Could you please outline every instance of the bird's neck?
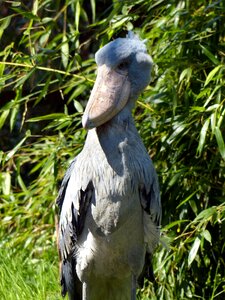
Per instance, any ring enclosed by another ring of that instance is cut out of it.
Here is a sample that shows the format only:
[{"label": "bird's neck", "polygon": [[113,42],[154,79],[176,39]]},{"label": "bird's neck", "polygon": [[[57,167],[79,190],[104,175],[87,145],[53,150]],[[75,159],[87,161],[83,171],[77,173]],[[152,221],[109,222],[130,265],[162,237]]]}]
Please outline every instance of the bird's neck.
[{"label": "bird's neck", "polygon": [[135,126],[134,121],[131,110],[129,107],[125,106],[119,113],[110,120],[97,128],[97,132],[102,132],[102,131],[110,133],[112,131],[117,131],[118,133],[126,131],[136,131],[136,127]]},{"label": "bird's neck", "polygon": [[129,107],[125,106],[126,107],[122,110],[115,116],[112,119],[98,127],[93,129],[89,130],[86,142],[88,144],[103,143],[113,144],[115,145],[119,143],[123,140],[125,139],[129,139],[131,137],[136,139],[140,139],[140,137],[135,126],[131,110]]}]

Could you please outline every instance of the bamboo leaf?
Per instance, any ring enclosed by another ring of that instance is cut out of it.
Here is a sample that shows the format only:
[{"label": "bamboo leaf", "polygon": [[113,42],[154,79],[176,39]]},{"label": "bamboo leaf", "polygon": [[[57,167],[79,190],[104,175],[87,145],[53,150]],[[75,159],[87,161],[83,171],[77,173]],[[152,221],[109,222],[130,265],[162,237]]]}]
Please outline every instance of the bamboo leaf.
[{"label": "bamboo leaf", "polygon": [[2,128],[9,114],[10,110],[8,109],[6,110],[4,110],[1,115],[0,118],[0,130]]},{"label": "bamboo leaf", "polygon": [[62,62],[65,69],[67,68],[69,59],[69,46],[68,41],[65,33],[62,38],[61,54]]},{"label": "bamboo leaf", "polygon": [[38,9],[38,0],[34,0],[33,3],[33,7],[32,11],[33,15],[37,15]]},{"label": "bamboo leaf", "polygon": [[190,220],[176,220],[178,221],[173,221],[175,222],[170,223],[163,228],[166,230],[168,230],[174,227],[175,226],[183,224],[181,223],[186,223]]},{"label": "bamboo leaf", "polygon": [[12,1],[12,4],[10,4],[14,7],[18,7],[21,6],[21,1]]},{"label": "bamboo leaf", "polygon": [[75,89],[71,95],[68,101],[69,104],[71,101],[71,100],[75,99],[82,93],[87,89],[87,86],[83,84],[79,84]]},{"label": "bamboo leaf", "polygon": [[189,82],[192,74],[192,69],[190,68],[186,68],[188,69],[184,69],[180,75],[179,82],[180,83],[186,76],[186,81]]},{"label": "bamboo leaf", "polygon": [[92,13],[92,23],[94,23],[96,18],[96,4],[95,0],[90,0]]},{"label": "bamboo leaf", "polygon": [[47,80],[44,85],[43,90],[42,88],[41,92],[37,98],[34,105],[36,105],[41,101],[43,97],[45,97],[48,91],[49,85],[51,81],[51,74],[47,79]]},{"label": "bamboo leaf", "polygon": [[7,153],[5,160],[6,161],[7,161],[15,155],[15,154],[25,141],[28,137],[30,137],[31,134],[29,130],[25,132],[27,133],[26,134],[24,138],[14,147],[11,151]]},{"label": "bamboo leaf", "polygon": [[10,130],[12,131],[15,125],[17,116],[19,111],[19,105],[16,105],[12,110],[10,118]]},{"label": "bamboo leaf", "polygon": [[3,18],[0,20],[0,41],[1,39],[5,29],[10,25],[11,20],[11,16],[7,16],[9,17]]},{"label": "bamboo leaf", "polygon": [[192,106],[191,108],[191,112],[192,111],[204,112],[205,111],[205,107],[199,106]]},{"label": "bamboo leaf", "polygon": [[51,32],[51,30],[47,30],[44,34],[42,34],[39,40],[39,43],[42,48],[44,48],[49,39]]},{"label": "bamboo leaf", "polygon": [[4,152],[0,150],[0,165],[3,161],[4,157]]},{"label": "bamboo leaf", "polygon": [[177,207],[178,208],[190,200],[197,192],[197,190],[192,193],[181,202],[180,203]]},{"label": "bamboo leaf", "polygon": [[9,195],[11,190],[11,176],[9,172],[3,172],[1,173],[1,177],[0,179],[2,191],[3,195]]},{"label": "bamboo leaf", "polygon": [[216,126],[215,129],[215,134],[219,150],[220,153],[223,159],[225,160],[225,145],[222,134],[219,128],[219,127]]},{"label": "bamboo leaf", "polygon": [[211,245],[212,241],[212,238],[210,232],[206,229],[201,232],[201,236],[205,237],[203,238],[206,239]]},{"label": "bamboo leaf", "polygon": [[216,121],[217,117],[217,111],[213,112],[215,113],[212,113],[210,117],[211,127],[212,134],[215,134]]},{"label": "bamboo leaf", "polygon": [[218,109],[220,105],[219,104],[215,104],[210,106],[204,111],[209,112],[210,112],[210,111]]},{"label": "bamboo leaf", "polygon": [[80,14],[81,10],[80,3],[79,1],[76,1],[75,20],[75,27],[77,32],[79,32],[79,26]]},{"label": "bamboo leaf", "polygon": [[219,65],[220,63],[220,61],[215,57],[216,56],[212,54],[205,46],[201,45],[199,46],[201,47],[203,52],[215,65]]},{"label": "bamboo leaf", "polygon": [[21,87],[20,88],[22,87],[26,80],[27,81],[35,71],[36,69],[34,66],[29,72],[24,74],[25,75],[22,75],[21,79],[18,80],[15,86],[15,88]]},{"label": "bamboo leaf", "polygon": [[216,209],[213,205],[212,207],[210,207],[206,209],[199,213],[193,221],[194,222],[198,222],[202,220],[208,220],[216,213]]},{"label": "bamboo leaf", "polygon": [[35,122],[47,120],[58,119],[66,119],[69,117],[63,113],[52,113],[54,114],[50,114],[42,116],[31,118],[28,120],[26,121],[29,122]]},{"label": "bamboo leaf", "polygon": [[172,143],[175,138],[182,133],[185,129],[189,127],[189,125],[187,124],[181,124],[183,123],[179,124],[179,125],[175,127],[175,129],[171,135],[168,139],[167,141],[169,144]]},{"label": "bamboo leaf", "polygon": [[207,133],[210,121],[210,118],[208,118],[205,122],[201,130],[200,134],[199,145],[198,143],[197,154],[200,155],[201,155],[203,148],[205,144],[206,135]]},{"label": "bamboo leaf", "polygon": [[41,20],[43,24],[49,23],[54,21],[53,18],[47,17],[46,17]]},{"label": "bamboo leaf", "polygon": [[32,20],[39,21],[39,17],[36,15],[35,15],[31,12],[26,11],[22,9],[15,7],[11,8],[16,12],[22,15],[23,17],[29,19],[27,20]]},{"label": "bamboo leaf", "polygon": [[23,191],[24,193],[28,193],[28,191],[24,182],[20,174],[19,176],[18,174],[17,178],[19,185]]},{"label": "bamboo leaf", "polygon": [[188,258],[188,264],[189,268],[190,266],[194,260],[196,256],[199,249],[199,248],[201,241],[199,238],[200,237],[196,237],[194,242],[189,253]]},{"label": "bamboo leaf", "polygon": [[78,101],[74,100],[73,103],[74,101],[74,106],[76,110],[80,113],[83,113],[84,109],[83,111],[83,107]]},{"label": "bamboo leaf", "polygon": [[205,86],[207,86],[208,85],[210,81],[212,81],[217,72],[223,67],[223,65],[219,65],[213,69],[208,75],[205,81],[204,87]]},{"label": "bamboo leaf", "polygon": [[195,214],[196,216],[198,212],[198,208],[196,204],[196,201],[195,201],[191,199],[189,201],[190,206]]}]

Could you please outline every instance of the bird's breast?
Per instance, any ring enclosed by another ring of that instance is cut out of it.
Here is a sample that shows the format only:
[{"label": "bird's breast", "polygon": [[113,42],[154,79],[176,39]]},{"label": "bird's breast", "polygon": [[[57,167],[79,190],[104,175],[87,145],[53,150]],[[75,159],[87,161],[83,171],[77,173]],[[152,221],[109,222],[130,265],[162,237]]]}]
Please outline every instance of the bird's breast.
[{"label": "bird's breast", "polygon": [[[111,133],[111,138],[107,139],[96,137],[94,129],[93,131],[94,137],[88,141],[87,153],[83,152],[81,167],[87,171],[86,173],[92,182],[93,186],[93,192],[91,202],[87,212],[84,229],[79,241],[79,248],[77,254],[77,259],[80,263],[77,268],[80,277],[85,276],[93,271],[99,274],[104,274],[106,268],[111,269],[110,274],[123,274],[132,270],[136,275],[142,269],[145,249],[144,242],[144,235],[142,214],[143,214],[139,196],[139,187],[144,184],[150,185],[151,162],[141,142],[140,144],[138,138],[132,138],[122,133],[121,136]],[[94,148],[94,153],[90,150]]]},{"label": "bird's breast", "polygon": [[131,215],[140,211],[139,187],[144,184],[150,186],[151,176],[151,161],[139,137],[125,131],[117,132],[112,130],[107,134],[104,132],[98,135],[96,130],[91,130],[87,142],[86,150],[82,164],[82,168],[89,171],[87,172],[93,184],[94,189],[88,218],[90,224],[88,226],[98,234],[103,235],[111,234],[120,228],[128,219]]},{"label": "bird's breast", "polygon": [[137,214],[140,219],[142,218],[141,205],[139,195],[139,188],[143,181],[144,173],[149,173],[143,171],[147,167],[146,163],[142,164],[135,156],[131,150],[129,153],[129,148],[126,141],[119,144],[117,150],[112,153],[110,157],[105,155],[105,153],[99,153],[98,159],[92,162],[93,163],[92,170],[94,170],[93,181],[94,191],[89,211],[89,227],[93,234],[99,236],[108,236],[115,233],[115,231],[119,230],[133,215]]}]

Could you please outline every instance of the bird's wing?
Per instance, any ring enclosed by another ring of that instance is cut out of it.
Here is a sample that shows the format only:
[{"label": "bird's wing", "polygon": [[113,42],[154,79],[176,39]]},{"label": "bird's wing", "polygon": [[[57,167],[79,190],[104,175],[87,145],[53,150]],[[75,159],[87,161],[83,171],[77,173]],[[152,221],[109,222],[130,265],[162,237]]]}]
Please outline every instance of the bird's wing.
[{"label": "bird's wing", "polygon": [[[71,298],[77,296],[78,300],[81,292],[81,286],[77,277],[75,269],[76,265],[75,254],[77,240],[83,229],[86,213],[90,203],[93,189],[92,184],[86,177],[81,183],[81,176],[77,176],[80,168],[76,166],[77,162],[77,158],[75,158],[70,165],[65,175],[60,188],[56,202],[59,207],[59,223],[57,233],[58,231],[58,245],[60,257],[60,267],[62,291],[62,295],[64,296],[68,290]],[[75,287],[76,283],[78,287]]]},{"label": "bird's wing", "polygon": [[159,188],[158,180],[157,175],[154,168],[151,176],[152,180],[150,187],[145,185],[141,186],[139,191],[140,195],[140,199],[143,210],[144,235],[144,239],[147,247],[147,249],[145,260],[145,266],[143,270],[142,276],[143,276],[151,281],[154,279],[154,276],[151,264],[151,258],[154,251],[158,243],[160,234],[161,216],[161,204]]},{"label": "bird's wing", "polygon": [[57,204],[59,208],[59,215],[61,212],[63,203],[67,186],[71,175],[71,173],[74,167],[76,161],[76,157],[71,163],[65,174],[59,190],[58,195],[56,201]]}]

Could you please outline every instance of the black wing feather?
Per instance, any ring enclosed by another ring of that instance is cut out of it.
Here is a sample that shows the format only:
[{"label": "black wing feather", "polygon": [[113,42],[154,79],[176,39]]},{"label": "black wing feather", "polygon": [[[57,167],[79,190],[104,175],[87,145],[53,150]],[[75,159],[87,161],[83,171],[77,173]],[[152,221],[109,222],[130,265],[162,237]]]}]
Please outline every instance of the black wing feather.
[{"label": "black wing feather", "polygon": [[154,282],[155,280],[153,268],[152,263],[152,254],[146,252],[145,257],[145,263],[141,274],[139,275],[138,280],[138,284],[140,288],[143,288],[144,286],[144,280],[145,278],[151,282]]},{"label": "black wing feather", "polygon": [[60,215],[61,211],[65,195],[67,186],[71,175],[71,173],[74,167],[76,162],[76,157],[71,163],[65,174],[59,190],[58,195],[56,201],[57,206],[58,205],[59,209],[59,213]]},{"label": "black wing feather", "polygon": [[[60,233],[58,244],[61,262],[60,267],[60,280],[62,289],[61,292],[63,297],[68,293],[70,300],[82,300],[82,284],[78,278],[76,272],[76,260],[75,256],[76,246],[77,240],[83,229],[86,215],[88,208],[90,204],[92,195],[93,187],[92,182],[90,182],[85,190],[80,189],[79,206],[79,211],[76,210],[72,201],[71,206],[72,221],[67,221],[63,227],[64,228],[57,228]],[[58,195],[56,202],[59,208],[59,219],[61,213],[64,202],[65,197],[67,188],[70,180],[71,175],[76,163],[76,157],[70,165],[63,179]]]},{"label": "black wing feather", "polygon": [[[153,181],[151,185],[150,190],[147,191],[146,187],[144,186],[140,187],[139,192],[140,199],[142,207],[145,213],[147,214],[154,225],[155,229],[156,230],[154,231],[159,233],[159,229],[161,224],[161,205],[159,188],[157,175],[154,172]],[[152,253],[146,251],[144,268],[138,279],[138,283],[142,288],[144,284],[144,278],[148,279],[149,281],[154,282],[155,280],[152,263]],[[156,234],[154,233],[152,232],[152,234]]]}]

